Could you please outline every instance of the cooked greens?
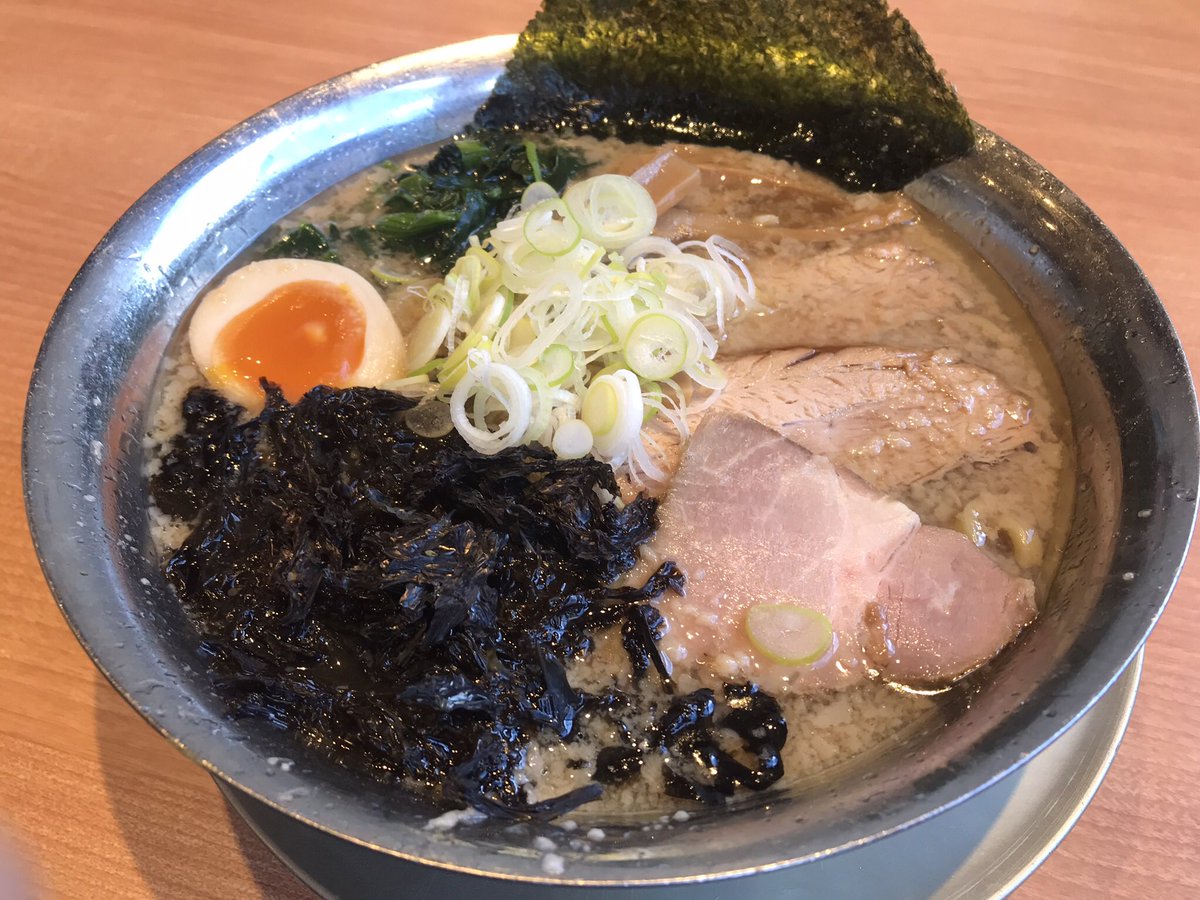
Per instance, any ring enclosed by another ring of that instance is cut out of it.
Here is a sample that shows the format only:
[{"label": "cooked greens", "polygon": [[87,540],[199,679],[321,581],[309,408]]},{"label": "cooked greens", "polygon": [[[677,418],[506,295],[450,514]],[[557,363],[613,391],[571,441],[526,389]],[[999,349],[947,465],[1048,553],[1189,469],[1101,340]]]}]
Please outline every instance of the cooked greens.
[{"label": "cooked greens", "polygon": [[491,97],[476,115],[476,125],[486,128],[576,129],[589,134],[650,141],[683,140],[756,150],[804,164],[854,190],[893,190],[938,164],[968,152],[974,143],[970,119],[908,22],[882,0],[548,0],[521,35],[514,55]]},{"label": "cooked greens", "polygon": [[581,156],[558,143],[534,142],[514,134],[482,131],[443,145],[429,162],[395,178],[385,205],[386,214],[375,222],[375,230],[386,247],[408,251],[445,273],[466,250],[472,234],[484,239],[496,223],[510,213],[529,184],[541,179],[561,193],[569,179],[586,167]]},{"label": "cooked greens", "polygon": [[324,233],[311,223],[304,223],[289,232],[263,252],[262,258],[267,259],[283,258],[312,259],[333,262],[340,262],[340,257]]},{"label": "cooked greens", "polygon": [[569,180],[588,166],[580,154],[558,143],[531,139],[507,132],[476,131],[468,137],[444,143],[428,163],[415,165],[384,185],[383,214],[371,225],[342,229],[332,222],[324,232],[313,223],[302,223],[264,250],[263,258],[302,258],[341,262],[340,247],[349,245],[368,258],[378,258],[380,248],[409,252],[444,274],[467,249],[472,235],[483,240],[497,223],[511,212],[530,183],[542,179],[560,193]]}]

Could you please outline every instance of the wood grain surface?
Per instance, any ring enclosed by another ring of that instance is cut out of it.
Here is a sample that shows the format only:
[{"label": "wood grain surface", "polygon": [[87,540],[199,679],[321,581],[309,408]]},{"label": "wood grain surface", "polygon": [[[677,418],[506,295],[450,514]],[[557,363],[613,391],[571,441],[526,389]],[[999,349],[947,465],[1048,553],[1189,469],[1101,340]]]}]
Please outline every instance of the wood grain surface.
[{"label": "wood grain surface", "polygon": [[[208,777],[153,732],[100,677],[73,639],[46,589],[24,524],[19,473],[20,424],[26,385],[43,330],[76,268],[126,207],[187,154],[244,117],[305,86],[366,63],[444,43],[520,29],[535,8],[532,0],[444,0],[440,3],[294,0],[181,2],[166,0],[0,0],[0,370],[8,387],[0,390],[0,500],[7,525],[0,539],[0,897],[306,897],[309,893],[226,808]],[[1196,249],[1200,179],[1200,2],[1188,0],[909,0],[902,4],[975,117],[1044,163],[1097,210],[1139,261],[1160,293],[1191,355],[1200,349],[1200,255]],[[1194,686],[1200,640],[1200,570],[1192,559],[1148,647],[1141,689],[1126,740],[1096,799],[1057,851],[1017,892],[1023,898],[1200,897],[1200,696]]]}]

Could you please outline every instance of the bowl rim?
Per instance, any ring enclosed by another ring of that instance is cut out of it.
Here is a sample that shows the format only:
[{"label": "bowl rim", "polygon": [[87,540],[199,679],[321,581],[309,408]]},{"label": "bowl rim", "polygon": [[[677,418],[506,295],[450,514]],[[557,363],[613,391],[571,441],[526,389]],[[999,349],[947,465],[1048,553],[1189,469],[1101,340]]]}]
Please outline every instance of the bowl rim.
[{"label": "bowl rim", "polygon": [[1181,466],[1176,484],[1179,494],[1191,493],[1192,502],[1167,502],[1164,515],[1155,523],[1165,536],[1158,549],[1168,560],[1165,583],[1152,589],[1155,596],[1140,610],[1138,635],[1086,669],[1094,675],[1091,693],[1054,721],[1036,720],[1028,731],[1034,737],[1016,759],[969,773],[969,789],[950,798],[932,790],[914,814],[902,820],[886,822],[867,835],[817,853],[713,871],[674,872],[663,877],[584,881],[570,873],[562,878],[506,872],[411,854],[329,826],[312,803],[282,801],[253,780],[237,775],[222,754],[181,739],[143,695],[131,689],[87,604],[89,599],[50,548],[64,538],[52,510],[62,497],[51,497],[45,481],[36,477],[40,461],[54,450],[47,438],[48,410],[62,386],[48,368],[71,335],[67,320],[93,301],[110,263],[107,252],[131,225],[188,184],[195,172],[262,134],[344,92],[378,90],[413,74],[465,60],[484,60],[499,66],[511,50],[516,35],[499,35],[426,50],[348,72],[286,98],[237,125],[196,151],[163,177],[123,214],[90,254],[53,315],[34,366],[23,426],[22,471],[26,511],[38,557],[55,600],[80,644],[114,688],[162,735],[216,776],[277,809],[329,833],[412,861],[497,878],[552,885],[640,885],[681,884],[767,871],[830,855],[912,826],[966,800],[1000,780],[1055,739],[1088,710],[1136,656],[1162,612],[1184,562],[1195,521],[1196,461],[1200,456],[1194,387],[1178,337],[1151,286],[1123,247],[1088,207],[1029,157],[981,128],[977,152],[918,180],[926,185],[968,177],[975,167],[1005,160],[1040,171],[1044,184],[1054,188],[1061,208],[1104,244],[1156,317],[1154,325],[1180,377],[1175,390],[1184,408],[1169,436]]}]

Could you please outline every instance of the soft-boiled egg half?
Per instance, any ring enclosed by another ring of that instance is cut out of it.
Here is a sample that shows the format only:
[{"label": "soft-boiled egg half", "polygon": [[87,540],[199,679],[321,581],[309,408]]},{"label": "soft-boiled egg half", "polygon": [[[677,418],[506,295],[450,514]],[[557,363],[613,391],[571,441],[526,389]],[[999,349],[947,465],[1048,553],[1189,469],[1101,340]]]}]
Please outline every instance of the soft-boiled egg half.
[{"label": "soft-boiled egg half", "polygon": [[189,342],[194,360],[206,379],[226,398],[256,412],[265,400],[259,379],[264,377],[280,386],[287,399],[294,402],[319,383],[335,387],[376,386],[403,375],[405,349],[400,330],[378,291],[358,273],[336,263],[298,259],[274,259],[255,262],[236,270],[205,296],[195,311],[189,329]]}]

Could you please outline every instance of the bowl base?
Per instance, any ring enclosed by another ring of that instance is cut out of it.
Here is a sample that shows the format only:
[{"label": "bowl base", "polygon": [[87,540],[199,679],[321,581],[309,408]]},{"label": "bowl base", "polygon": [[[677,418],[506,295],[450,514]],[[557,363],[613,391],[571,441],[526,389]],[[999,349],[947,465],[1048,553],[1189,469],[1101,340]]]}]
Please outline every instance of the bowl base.
[{"label": "bowl base", "polygon": [[[1007,895],[1051,853],[1082,814],[1112,762],[1131,714],[1141,670],[1141,654],[1105,695],[1070,730],[1022,768],[974,798],[926,822],[865,846],[797,867],[738,879],[660,888],[595,888],[570,890],[576,900],[635,900],[639,898],[705,900],[799,897],[854,898],[877,893],[879,872],[887,872],[894,898],[958,898]],[[333,836],[293,819],[218,779],[217,783],[231,807],[241,815],[263,842],[320,896],[332,898],[392,898],[401,884],[410,899],[477,895],[483,888],[493,897],[515,900],[549,897],[556,887],[518,882],[492,881],[412,863]]]}]

